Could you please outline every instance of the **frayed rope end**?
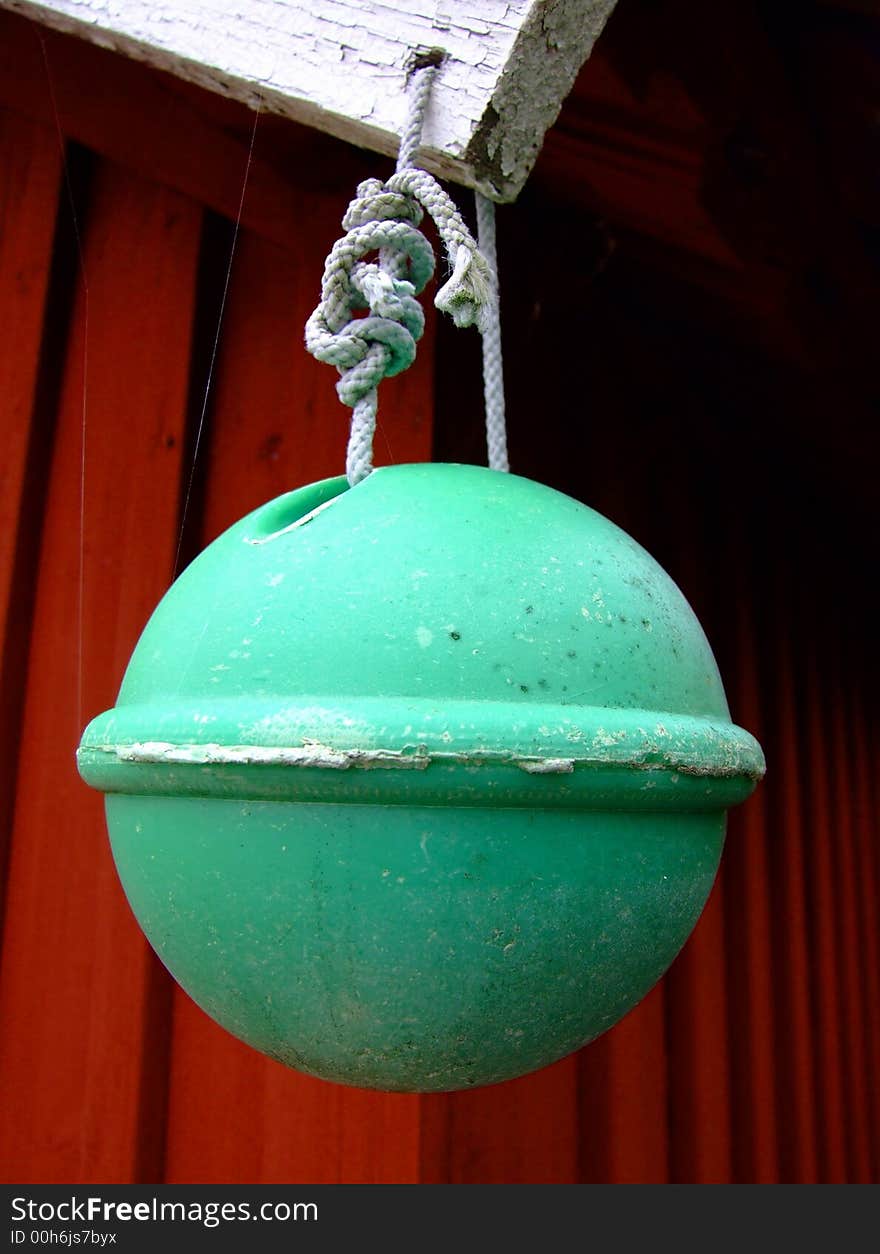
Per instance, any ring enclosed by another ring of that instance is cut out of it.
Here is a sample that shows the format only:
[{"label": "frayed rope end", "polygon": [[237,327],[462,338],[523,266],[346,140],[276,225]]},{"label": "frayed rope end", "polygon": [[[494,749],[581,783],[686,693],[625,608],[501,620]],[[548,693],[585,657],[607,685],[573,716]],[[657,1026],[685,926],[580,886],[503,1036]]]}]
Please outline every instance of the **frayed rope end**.
[{"label": "frayed rope end", "polygon": [[481,253],[461,244],[456,254],[453,272],[450,278],[438,292],[434,302],[437,309],[449,315],[458,327],[476,325],[482,333],[489,321],[496,297],[492,273],[488,263]]}]

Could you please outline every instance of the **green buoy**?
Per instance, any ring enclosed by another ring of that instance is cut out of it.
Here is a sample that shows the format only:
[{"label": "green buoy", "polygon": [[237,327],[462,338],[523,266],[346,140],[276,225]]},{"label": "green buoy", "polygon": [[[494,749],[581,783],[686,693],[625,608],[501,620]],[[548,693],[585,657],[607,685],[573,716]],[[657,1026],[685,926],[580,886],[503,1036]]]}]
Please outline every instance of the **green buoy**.
[{"label": "green buoy", "polygon": [[158,606],[131,659],[116,706],[88,726],[77,757],[83,779],[104,792],[114,857],[133,911],[163,962],[197,1003],[232,1033],[284,1064],[337,1082],[391,1090],[442,1091],[500,1082],[552,1063],[610,1027],[659,980],[688,937],[711,889],[722,849],[726,808],[746,798],[763,772],[762,750],[749,734],[732,724],[711,648],[682,594],[651,557],[615,525],[582,504],[529,480],[476,467],[428,464],[380,468],[353,488],[336,478],[281,496],[233,526],[190,565]]}]

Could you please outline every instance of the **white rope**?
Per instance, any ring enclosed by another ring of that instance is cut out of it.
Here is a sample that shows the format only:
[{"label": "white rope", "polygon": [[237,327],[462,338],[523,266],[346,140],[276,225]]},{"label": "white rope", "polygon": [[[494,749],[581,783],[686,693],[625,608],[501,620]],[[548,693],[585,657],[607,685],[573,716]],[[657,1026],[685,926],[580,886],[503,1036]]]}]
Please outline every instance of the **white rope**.
[{"label": "white rope", "polygon": [[414,166],[416,157],[421,141],[425,115],[435,75],[442,61],[442,55],[418,67],[413,67],[410,78],[407,116],[401,135],[396,166],[397,171]]},{"label": "white rope", "polygon": [[477,192],[475,196],[476,205],[479,249],[489,265],[492,284],[492,299],[487,307],[489,312],[482,330],[483,375],[488,464],[491,469],[507,472],[509,468],[507,441],[501,336],[495,212],[494,202]]},{"label": "white rope", "polygon": [[[352,487],[371,472],[379,381],[405,370],[415,358],[416,344],[424,329],[424,315],[416,298],[435,270],[432,247],[418,229],[425,209],[436,224],[452,274],[437,294],[434,306],[450,315],[458,326],[475,325],[498,346],[492,350],[493,435],[490,439],[490,466],[494,455],[498,469],[506,469],[497,302],[497,279],[449,196],[430,174],[414,166],[437,62],[420,65],[411,75],[407,117],[402,133],[396,172],[389,180],[368,179],[361,183],[341,223],[347,234],[336,242],[325,264],[320,302],[305,326],[306,349],[319,359],[336,366],[342,376],[337,386],[338,396],[353,409],[345,472]],[[501,432],[498,436],[498,400],[501,396]],[[369,254],[378,254],[377,261],[364,261]]]}]

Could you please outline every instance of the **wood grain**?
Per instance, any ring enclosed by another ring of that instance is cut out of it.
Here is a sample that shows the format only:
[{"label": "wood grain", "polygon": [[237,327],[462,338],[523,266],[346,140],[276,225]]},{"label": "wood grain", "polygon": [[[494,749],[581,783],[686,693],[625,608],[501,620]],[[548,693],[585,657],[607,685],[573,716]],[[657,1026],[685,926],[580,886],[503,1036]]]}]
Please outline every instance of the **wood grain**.
[{"label": "wood grain", "polygon": [[[6,1179],[94,1182],[156,1177],[162,1164],[143,1162],[141,1113],[147,995],[154,962],[128,908],[114,872],[98,796],[83,789],[73,759],[83,720],[111,704],[130,650],[169,577],[174,547],[180,449],[185,412],[193,283],[202,211],[176,194],[107,165],[98,169],[83,239],[84,267],[69,345],[47,501],[27,684],[0,984],[0,1018],[15,1028],[0,1035],[0,1175]],[[86,439],[84,530],[80,549],[82,438]],[[77,638],[82,604],[83,649]]]},{"label": "wood grain", "polygon": [[4,443],[0,469],[0,655],[3,651],[14,610],[12,582],[21,515],[44,316],[45,299],[49,281],[61,167],[61,151],[58,136],[48,128],[6,111],[0,111],[0,304],[15,315],[7,318],[0,344],[0,392],[4,399]]},{"label": "wood grain", "polygon": [[0,111],[0,309],[8,311],[4,336],[0,340],[0,394],[3,398],[3,454],[0,460],[0,690],[4,695],[0,714],[0,927],[2,922],[21,716],[24,699],[24,670],[32,621],[36,561],[42,520],[41,498],[45,489],[54,414],[39,406],[37,383],[44,335],[45,302],[49,285],[61,164],[61,147],[57,135],[45,127],[7,111]]}]

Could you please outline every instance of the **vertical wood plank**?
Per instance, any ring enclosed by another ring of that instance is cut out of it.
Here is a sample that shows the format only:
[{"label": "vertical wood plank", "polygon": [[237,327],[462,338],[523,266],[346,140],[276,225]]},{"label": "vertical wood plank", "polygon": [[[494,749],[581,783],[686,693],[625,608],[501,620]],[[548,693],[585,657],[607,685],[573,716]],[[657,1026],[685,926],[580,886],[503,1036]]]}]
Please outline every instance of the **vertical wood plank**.
[{"label": "vertical wood plank", "polygon": [[[130,914],[114,871],[104,828],[101,800],[79,781],[73,760],[82,720],[111,704],[130,650],[170,572],[178,491],[179,457],[185,410],[194,275],[201,211],[180,196],[107,165],[97,171],[83,244],[88,291],[80,287],[69,346],[49,488],[27,686],[0,986],[0,1020],[16,1027],[0,1034],[0,1174],[7,1179],[68,1182],[128,1181],[158,1175],[156,1128],[141,1122],[146,1042],[152,1029],[144,1015],[155,964]],[[86,461],[82,580],[80,589],[80,470],[84,395],[86,402]],[[84,651],[78,657],[77,622],[82,591]]]},{"label": "vertical wood plank", "polygon": [[804,687],[806,695],[804,806],[807,815],[810,916],[812,922],[813,1032],[816,1045],[820,1164],[822,1182],[843,1183],[848,1181],[848,1164],[845,1131],[845,1101],[843,1083],[843,1059],[840,1036],[841,1006],[834,869],[832,843],[836,836],[831,819],[831,796],[827,757],[828,741],[818,664],[814,653],[804,662]]},{"label": "vertical wood plank", "polygon": [[[858,865],[859,890],[863,925],[862,965],[864,984],[864,1003],[867,1019],[867,1038],[869,1090],[869,1117],[873,1146],[872,1179],[880,1182],[880,1083],[876,1082],[880,1074],[880,908],[880,878],[877,873],[880,848],[876,803],[872,793],[872,778],[876,781],[878,762],[871,743],[870,726],[864,702],[864,688],[850,693],[849,709],[854,733],[851,740],[854,776],[853,809]],[[871,666],[861,657],[866,675],[871,675]]]},{"label": "vertical wood plank", "polygon": [[43,335],[43,317],[51,266],[61,166],[59,140],[49,129],[3,110],[0,114],[0,316],[4,330],[0,342],[0,432],[3,436],[0,463],[0,690],[4,695],[0,711],[0,922],[2,926],[4,887],[19,741],[19,723],[24,695],[24,671],[33,606],[35,562],[48,463],[44,432],[35,415],[38,366]]},{"label": "vertical wood plank", "polygon": [[13,573],[31,428],[31,420],[43,327],[44,304],[49,278],[61,166],[58,137],[48,129],[2,110],[0,114],[0,307],[4,329],[0,342],[0,394],[2,405],[3,456],[0,460],[0,656],[4,651],[10,624]]},{"label": "vertical wood plank", "polygon": [[[697,926],[665,978],[669,1100],[668,1104],[670,1177],[676,1183],[728,1183],[732,1176],[732,1124],[730,1102],[730,1029],[724,940],[726,933],[724,882],[730,847],[727,841],[718,877]],[[726,584],[719,588],[709,579],[719,545],[730,521],[719,509],[709,492],[703,500],[692,486],[698,474],[696,449],[664,477],[664,491],[653,512],[662,523],[664,549],[674,555],[676,579],[706,629],[715,650],[723,642],[716,639],[715,623],[726,623],[731,611],[731,590]],[[728,686],[735,676],[725,675]]]},{"label": "vertical wood plank", "polygon": [[432,1183],[575,1183],[578,1178],[577,1101],[578,1062],[576,1054],[528,1076],[482,1089],[423,1098],[422,1133],[422,1181]]},{"label": "vertical wood plank", "polygon": [[[335,397],[336,372],[314,361],[303,349],[303,326],[317,299],[324,255],[333,237],[340,205],[303,189],[296,222],[291,221],[289,250],[243,231],[235,254],[205,439],[206,477],[201,538],[206,543],[249,509],[295,486],[343,472],[349,415]],[[234,1040],[178,991],[175,1001],[167,1170],[168,1181],[201,1181],[394,1183],[418,1180],[420,1098],[347,1089],[290,1071]],[[430,456],[432,393],[432,321],[412,369],[380,388],[380,429],[376,442],[376,461],[422,461]]]},{"label": "vertical wood plank", "polygon": [[666,977],[667,1027],[670,1042],[669,1103],[671,1178],[678,1183],[729,1183],[731,1178],[731,1123],[729,1093],[729,1031],[724,960],[724,928],[723,889],[720,881],[715,887],[692,936]]},{"label": "vertical wood plank", "polygon": [[[826,716],[829,734],[826,738],[831,764],[831,799],[834,817],[834,845],[832,853],[835,871],[835,892],[838,908],[837,920],[840,966],[839,979],[842,1017],[840,1027],[843,1059],[849,1156],[849,1180],[854,1183],[869,1183],[872,1174],[871,1161],[869,1082],[867,1063],[863,970],[867,959],[862,943],[862,926],[859,881],[863,869],[858,866],[853,813],[853,746],[858,734],[848,718],[848,686],[855,681],[851,671],[842,675],[839,662],[830,688]],[[837,629],[837,646],[831,651],[834,658],[853,657],[853,648],[847,648]]]},{"label": "vertical wood plank", "polygon": [[665,990],[663,981],[613,1029],[580,1053],[581,1100],[580,1105],[581,1179],[588,1183],[667,1183],[669,1179],[668,1100],[667,1055],[665,1049]]},{"label": "vertical wood plank", "polygon": [[[742,806],[730,814],[726,857],[725,882],[728,929],[726,938],[731,1024],[736,1040],[731,1053],[734,1132],[734,1179],[740,1183],[775,1183],[778,1179],[778,1125],[776,1109],[775,1021],[773,991],[773,951],[771,885],[768,856],[768,792],[774,785],[775,764],[768,754],[768,781]],[[735,645],[736,667],[731,690],[734,719],[749,730],[767,747],[751,607],[757,594],[755,581],[739,567],[741,583],[737,591]]]},{"label": "vertical wood plank", "polygon": [[768,785],[776,848],[774,882],[778,885],[779,907],[775,938],[778,976],[775,995],[778,1007],[778,1072],[780,1123],[780,1161],[782,1182],[813,1183],[819,1180],[818,1137],[815,1097],[815,1054],[811,1027],[812,1005],[803,808],[800,783],[805,766],[799,750],[798,726],[805,713],[795,691],[791,642],[785,629],[785,613],[793,599],[777,595],[774,617],[774,669],[778,680],[774,720],[775,768]]}]

